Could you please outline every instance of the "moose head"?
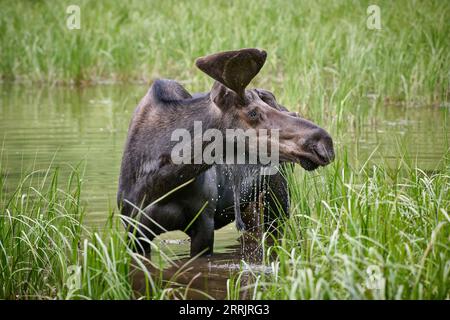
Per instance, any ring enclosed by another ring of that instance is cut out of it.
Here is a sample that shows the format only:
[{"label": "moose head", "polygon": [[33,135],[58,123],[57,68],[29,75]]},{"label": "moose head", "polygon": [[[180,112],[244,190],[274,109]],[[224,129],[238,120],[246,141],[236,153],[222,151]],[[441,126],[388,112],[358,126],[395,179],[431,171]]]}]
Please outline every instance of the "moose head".
[{"label": "moose head", "polygon": [[210,93],[210,99],[213,106],[219,109],[222,116],[221,126],[228,128],[255,129],[265,129],[269,132],[275,129],[279,129],[278,144],[280,161],[289,162],[299,163],[305,170],[313,170],[320,166],[325,166],[334,160],[333,140],[326,131],[315,124],[291,112],[277,102],[273,94],[267,90],[257,89],[246,90],[247,86],[264,65],[267,55],[264,50],[251,48],[234,51],[227,51],[199,58],[196,62],[196,66],[209,76],[216,80]]}]

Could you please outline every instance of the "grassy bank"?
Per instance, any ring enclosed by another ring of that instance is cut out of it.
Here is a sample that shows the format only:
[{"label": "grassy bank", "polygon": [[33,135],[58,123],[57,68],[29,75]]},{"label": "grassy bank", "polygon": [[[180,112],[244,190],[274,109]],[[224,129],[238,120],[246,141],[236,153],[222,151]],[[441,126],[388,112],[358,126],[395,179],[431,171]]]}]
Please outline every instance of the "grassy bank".
[{"label": "grassy bank", "polygon": [[[160,76],[179,79],[192,79],[194,86],[204,86],[207,80],[194,70],[193,60],[197,57],[214,52],[244,47],[261,47],[270,52],[265,70],[268,75],[265,85],[282,85],[290,104],[302,101],[306,104],[340,101],[345,97],[349,98],[373,94],[391,99],[419,99],[425,102],[438,102],[448,99],[450,52],[449,34],[450,4],[446,1],[377,1],[381,11],[381,30],[369,30],[366,26],[368,1],[320,1],[314,2],[292,1],[168,1],[73,1],[69,3],[49,1],[3,1],[0,16],[0,76],[5,80],[57,83],[84,83],[115,80],[126,81],[147,81]],[[81,30],[69,30],[66,26],[67,14],[66,9],[69,4],[79,5],[81,12]]]}]

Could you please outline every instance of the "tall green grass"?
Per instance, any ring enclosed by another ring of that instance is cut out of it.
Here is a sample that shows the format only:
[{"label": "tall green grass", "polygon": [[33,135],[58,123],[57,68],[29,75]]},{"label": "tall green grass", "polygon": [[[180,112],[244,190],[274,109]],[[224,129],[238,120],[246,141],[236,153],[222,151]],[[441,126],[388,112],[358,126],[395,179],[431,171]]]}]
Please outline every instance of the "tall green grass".
[{"label": "tall green grass", "polygon": [[[212,82],[194,67],[194,58],[210,53],[245,47],[259,47],[268,50],[268,61],[254,85],[273,90],[280,101],[294,111],[298,111],[330,129],[336,141],[350,128],[363,125],[368,96],[381,109],[384,103],[395,104],[448,106],[450,80],[448,69],[450,62],[450,3],[445,1],[380,1],[382,30],[367,30],[366,23],[368,1],[207,1],[70,1],[81,7],[81,30],[67,30],[66,25],[66,3],[50,1],[21,1],[3,0],[0,12],[0,76],[3,81],[15,82],[80,85],[113,81],[147,82],[156,77],[174,78],[183,82],[192,91],[204,91]],[[242,273],[229,281],[229,298],[237,298],[250,285],[251,297],[267,299],[336,298],[369,299],[377,298],[448,299],[450,288],[449,218],[450,196],[450,165],[448,153],[436,172],[422,172],[406,155],[396,168],[360,158],[357,166],[345,156],[346,146],[338,146],[338,157],[334,164],[313,174],[296,171],[288,176],[291,190],[292,215],[283,225],[283,240],[267,250],[275,253],[276,259],[266,261],[272,265],[273,275]],[[0,175],[0,298],[10,299],[53,298],[65,299],[74,298],[140,298],[131,285],[132,270],[138,269],[146,275],[147,289],[144,298],[154,299],[185,296],[150,275],[145,260],[128,249],[122,227],[112,212],[106,230],[98,233],[83,226],[84,207],[80,199],[83,187],[77,171],[61,182],[58,172],[49,171],[32,172],[17,186],[9,185],[4,175]],[[373,270],[382,285],[375,289],[367,283]]]},{"label": "tall green grass", "polygon": [[[360,169],[352,167],[344,158],[322,172],[313,176],[300,172],[288,175],[291,194],[291,217],[284,223],[282,240],[266,250],[267,257],[276,256],[274,260],[267,258],[266,263],[271,266],[273,272],[269,275],[246,270],[238,277],[231,279],[228,285],[230,298],[237,298],[247,289],[253,298],[264,299],[450,299],[450,159],[448,153],[442,161],[443,171],[425,172],[404,159],[396,169],[378,165],[367,165]],[[247,277],[245,287],[238,279]]]},{"label": "tall green grass", "polygon": [[[1,175],[0,180],[0,299],[141,299],[163,299],[186,296],[186,288],[173,286],[178,275],[183,274],[185,266],[179,266],[179,272],[166,281],[150,270],[158,270],[168,263],[175,264],[172,260],[157,250],[152,260],[131,251],[121,221],[111,212],[104,230],[100,232],[86,228],[83,223],[84,210],[80,197],[82,189],[81,176],[76,168],[64,182],[59,181],[59,169],[43,171],[35,171],[25,176],[20,184],[12,191],[6,182],[7,176]],[[138,291],[134,291],[132,279],[136,273],[140,273],[142,287]]]},{"label": "tall green grass", "polygon": [[[247,47],[262,47],[270,53],[265,70],[266,80],[258,79],[260,85],[282,86],[288,105],[295,105],[302,100],[304,109],[307,105],[342,104],[358,101],[353,98],[373,94],[395,101],[409,99],[428,103],[448,100],[449,79],[447,67],[450,63],[449,33],[450,5],[448,1],[378,1],[381,11],[381,30],[369,30],[366,26],[368,1],[245,1],[206,0],[196,1],[96,1],[80,0],[69,2],[4,0],[0,13],[0,77],[6,80],[57,83],[82,83],[108,80],[131,81],[148,81],[156,77],[175,78],[179,80],[192,79],[194,88],[203,90],[210,82],[195,70],[193,62],[196,57],[219,51]],[[69,30],[66,26],[68,4],[80,5],[81,12],[81,30]]]},{"label": "tall green grass", "polygon": [[[296,169],[287,175],[291,192],[291,216],[281,224],[283,239],[266,249],[265,264],[271,267],[272,273],[253,272],[251,266],[229,280],[228,299],[240,298],[245,291],[247,298],[270,299],[450,299],[450,293],[450,170],[450,159],[448,154],[443,160],[443,170],[427,173],[408,163],[401,163],[397,169],[374,165],[367,165],[361,169],[353,168],[344,158],[317,174],[308,174]],[[184,286],[173,287],[177,274],[170,282],[163,282],[148,266],[162,267],[160,254],[153,262],[131,251],[118,218],[111,215],[103,232],[86,229],[83,224],[84,209],[80,200],[82,184],[77,170],[63,183],[59,182],[58,170],[52,171],[28,174],[15,190],[10,190],[2,176],[0,196],[0,297],[6,299],[120,299],[143,298],[152,299],[185,298],[187,290]],[[132,278],[137,271],[145,280],[145,292],[134,292]],[[174,264],[169,258],[162,256],[166,263]],[[178,274],[183,272],[183,265]]]}]

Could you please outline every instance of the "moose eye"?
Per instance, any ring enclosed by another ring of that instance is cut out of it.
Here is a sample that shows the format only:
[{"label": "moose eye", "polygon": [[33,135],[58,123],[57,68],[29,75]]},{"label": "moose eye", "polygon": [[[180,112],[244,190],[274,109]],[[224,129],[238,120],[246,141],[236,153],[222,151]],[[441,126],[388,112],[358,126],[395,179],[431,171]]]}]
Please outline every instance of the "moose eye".
[{"label": "moose eye", "polygon": [[256,119],[258,116],[258,114],[256,110],[254,109],[248,112],[248,116],[252,119]]}]

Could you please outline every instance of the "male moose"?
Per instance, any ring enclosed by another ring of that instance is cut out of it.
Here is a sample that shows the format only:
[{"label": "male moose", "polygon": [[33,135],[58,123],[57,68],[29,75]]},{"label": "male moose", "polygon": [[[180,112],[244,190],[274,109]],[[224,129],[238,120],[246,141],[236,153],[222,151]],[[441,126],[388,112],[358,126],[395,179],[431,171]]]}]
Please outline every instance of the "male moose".
[{"label": "male moose", "polygon": [[[150,252],[150,241],[157,235],[167,230],[184,230],[191,239],[191,255],[213,253],[214,230],[232,222],[235,217],[232,179],[223,165],[199,164],[174,164],[171,158],[171,151],[175,143],[171,139],[172,130],[183,128],[193,132],[193,121],[201,121],[204,129],[214,128],[223,131],[228,128],[279,130],[279,156],[281,162],[299,163],[305,170],[312,170],[330,163],[334,158],[333,141],[325,130],[287,110],[276,101],[274,95],[267,90],[245,88],[265,64],[266,52],[258,49],[244,49],[213,54],[196,60],[197,67],[215,80],[210,92],[190,95],[178,82],[171,80],[156,80],[136,108],[130,125],[121,166],[118,194],[118,204],[124,217],[132,217],[138,220],[138,225],[128,223],[129,233],[134,234],[135,250]],[[278,173],[269,177],[265,183],[270,192],[259,193],[252,185],[260,182],[259,174],[242,182],[240,207],[244,210],[249,206],[249,200],[264,196],[264,214],[266,221],[274,221],[281,212],[287,213],[289,200],[286,180]],[[155,201],[191,179],[194,180],[160,200]]]}]

